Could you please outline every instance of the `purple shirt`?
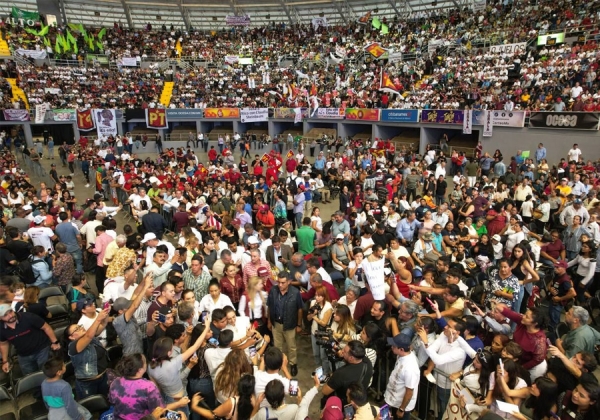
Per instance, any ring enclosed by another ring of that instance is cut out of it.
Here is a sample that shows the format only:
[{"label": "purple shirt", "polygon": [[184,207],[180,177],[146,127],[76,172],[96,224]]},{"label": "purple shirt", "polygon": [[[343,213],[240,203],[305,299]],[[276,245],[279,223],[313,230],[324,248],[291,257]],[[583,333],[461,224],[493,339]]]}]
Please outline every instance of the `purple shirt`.
[{"label": "purple shirt", "polygon": [[121,377],[113,381],[110,387],[109,394],[109,401],[114,407],[114,413],[115,419],[122,420],[137,420],[152,413],[155,408],[165,406],[160,392],[156,385],[152,381],[144,379],[128,379]]}]

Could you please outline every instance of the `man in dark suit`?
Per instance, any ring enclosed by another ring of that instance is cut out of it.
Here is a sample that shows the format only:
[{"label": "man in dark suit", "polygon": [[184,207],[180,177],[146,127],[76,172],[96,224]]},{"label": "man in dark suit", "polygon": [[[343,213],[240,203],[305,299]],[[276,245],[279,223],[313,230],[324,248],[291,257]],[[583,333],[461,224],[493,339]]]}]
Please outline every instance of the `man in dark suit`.
[{"label": "man in dark suit", "polygon": [[294,250],[289,246],[281,243],[281,241],[278,235],[274,235],[272,239],[272,245],[267,247],[266,252],[266,259],[272,267],[277,266],[281,270],[286,267],[289,260],[291,260]]}]

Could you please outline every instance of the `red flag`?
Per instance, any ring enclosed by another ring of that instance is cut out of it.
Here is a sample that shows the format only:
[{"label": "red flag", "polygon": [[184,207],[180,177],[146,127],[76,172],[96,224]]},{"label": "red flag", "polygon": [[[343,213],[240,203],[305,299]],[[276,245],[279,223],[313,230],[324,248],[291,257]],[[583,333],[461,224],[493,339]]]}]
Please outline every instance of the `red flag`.
[{"label": "red flag", "polygon": [[269,162],[270,158],[271,159],[269,155],[265,154],[264,154],[261,159],[261,161],[265,163]]},{"label": "red flag", "polygon": [[288,159],[294,156],[294,152],[293,150],[289,150],[286,155],[287,160]]},{"label": "red flag", "polygon": [[150,108],[146,108],[146,120],[148,128],[160,129],[168,127],[166,109]]},{"label": "red flag", "polygon": [[316,85],[313,83],[310,90],[310,96],[314,96],[318,93]]},{"label": "red flag", "polygon": [[399,94],[399,92],[387,73],[382,69],[381,73],[380,82],[380,86],[379,90],[386,91],[384,92]]},{"label": "red flag", "polygon": [[92,115],[91,108],[86,110],[82,111],[77,110],[77,125],[79,130],[84,131],[89,131],[95,128],[95,124]]},{"label": "red flag", "polygon": [[367,24],[369,21],[371,17],[372,12],[370,11],[364,15],[359,18],[357,22],[360,24]]}]

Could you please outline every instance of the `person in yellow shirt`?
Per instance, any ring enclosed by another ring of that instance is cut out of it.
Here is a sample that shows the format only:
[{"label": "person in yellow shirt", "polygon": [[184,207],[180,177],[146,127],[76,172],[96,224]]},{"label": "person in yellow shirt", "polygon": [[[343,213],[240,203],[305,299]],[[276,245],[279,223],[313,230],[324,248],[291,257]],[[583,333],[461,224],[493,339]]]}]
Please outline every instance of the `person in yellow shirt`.
[{"label": "person in yellow shirt", "polygon": [[555,187],[560,191],[561,198],[562,197],[567,197],[571,192],[571,188],[568,184],[568,179],[566,178],[562,178],[559,185]]}]

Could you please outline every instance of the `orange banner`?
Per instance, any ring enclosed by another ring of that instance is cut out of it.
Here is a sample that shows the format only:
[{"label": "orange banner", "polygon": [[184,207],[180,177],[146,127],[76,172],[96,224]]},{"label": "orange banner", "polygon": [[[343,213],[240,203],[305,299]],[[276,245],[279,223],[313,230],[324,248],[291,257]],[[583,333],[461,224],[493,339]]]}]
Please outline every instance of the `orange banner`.
[{"label": "orange banner", "polygon": [[346,119],[351,120],[379,121],[379,109],[351,108],[347,108],[345,111]]},{"label": "orange banner", "polygon": [[240,118],[240,112],[239,108],[206,108],[204,111],[204,118]]}]

